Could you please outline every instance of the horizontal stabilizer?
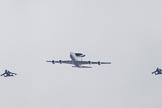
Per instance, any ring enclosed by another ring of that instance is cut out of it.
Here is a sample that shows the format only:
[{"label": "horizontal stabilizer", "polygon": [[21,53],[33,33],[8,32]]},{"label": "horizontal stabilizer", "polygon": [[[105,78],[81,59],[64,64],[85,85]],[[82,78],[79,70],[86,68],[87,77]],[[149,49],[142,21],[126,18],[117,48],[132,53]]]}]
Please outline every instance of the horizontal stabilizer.
[{"label": "horizontal stabilizer", "polygon": [[83,68],[93,68],[89,66],[78,66],[80,67],[76,66],[72,66],[72,67]]}]

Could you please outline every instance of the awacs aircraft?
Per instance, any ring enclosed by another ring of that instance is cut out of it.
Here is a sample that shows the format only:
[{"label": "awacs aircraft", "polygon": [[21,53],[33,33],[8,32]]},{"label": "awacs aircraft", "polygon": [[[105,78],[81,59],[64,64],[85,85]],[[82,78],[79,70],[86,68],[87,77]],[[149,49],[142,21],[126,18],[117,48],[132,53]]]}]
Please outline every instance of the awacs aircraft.
[{"label": "awacs aircraft", "polygon": [[[87,61],[82,61],[82,58],[85,57],[85,55],[81,53],[76,53],[70,52],[70,56],[71,60],[61,60],[57,61],[51,60],[53,61],[46,61],[49,62],[54,63],[52,64],[58,63],[62,64],[62,63],[66,64],[70,64],[75,65],[71,67],[85,68],[91,68],[93,67],[87,66],[82,66],[87,64],[91,65],[89,64],[99,64],[97,65],[106,64],[111,64],[111,62],[103,62],[97,61],[99,62]],[[78,59],[80,59],[81,57],[81,60]]]},{"label": "awacs aircraft", "polygon": [[16,73],[13,73],[7,70],[4,71],[6,72],[0,75],[6,77],[17,75]]},{"label": "awacs aircraft", "polygon": [[158,68],[153,72],[151,73],[157,75],[159,74],[162,74],[162,69]]}]

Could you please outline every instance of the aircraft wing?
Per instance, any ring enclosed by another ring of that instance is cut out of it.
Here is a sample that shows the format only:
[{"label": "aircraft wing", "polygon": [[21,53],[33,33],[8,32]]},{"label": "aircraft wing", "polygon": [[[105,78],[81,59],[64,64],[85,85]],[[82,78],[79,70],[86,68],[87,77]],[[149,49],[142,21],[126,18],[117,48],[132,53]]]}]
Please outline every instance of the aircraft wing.
[{"label": "aircraft wing", "polygon": [[99,64],[97,65],[106,64],[111,64],[111,62],[103,62],[97,61],[99,62],[87,61],[78,61],[78,64],[82,65],[83,64]]},{"label": "aircraft wing", "polygon": [[6,74],[4,73],[2,74],[0,75],[2,76]]},{"label": "aircraft wing", "polygon": [[74,63],[70,60],[61,60],[57,61],[51,60],[53,61],[47,61],[45,62],[50,62],[54,64],[57,63],[63,64],[61,63],[68,64],[72,64]]}]

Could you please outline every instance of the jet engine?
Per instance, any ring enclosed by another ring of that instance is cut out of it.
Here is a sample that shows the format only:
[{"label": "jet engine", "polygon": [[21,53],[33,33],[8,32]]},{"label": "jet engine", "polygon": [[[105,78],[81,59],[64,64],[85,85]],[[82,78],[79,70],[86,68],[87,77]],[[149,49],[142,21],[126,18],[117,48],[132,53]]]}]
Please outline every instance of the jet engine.
[{"label": "jet engine", "polygon": [[59,63],[62,64],[62,60],[59,60]]},{"label": "jet engine", "polygon": [[52,60],[52,64],[55,64],[55,62],[56,61]]},{"label": "jet engine", "polygon": [[96,63],[99,65],[101,65],[101,62],[99,61]]},{"label": "jet engine", "polygon": [[91,64],[91,61],[88,61],[88,64]]}]

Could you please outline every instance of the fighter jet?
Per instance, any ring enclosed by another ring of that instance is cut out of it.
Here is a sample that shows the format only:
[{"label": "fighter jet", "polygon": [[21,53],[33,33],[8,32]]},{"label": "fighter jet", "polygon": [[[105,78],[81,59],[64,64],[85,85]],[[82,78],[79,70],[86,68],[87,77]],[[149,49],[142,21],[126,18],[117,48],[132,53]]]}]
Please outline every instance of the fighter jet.
[{"label": "fighter jet", "polygon": [[159,74],[162,74],[162,69],[158,68],[153,72],[151,73],[157,75]]},{"label": "fighter jet", "polygon": [[70,52],[70,56],[71,60],[65,60],[53,61],[55,60],[49,61],[45,61],[47,62],[51,62],[53,64],[58,63],[63,64],[61,63],[68,64],[72,64],[73,66],[71,67],[84,68],[93,68],[89,66],[82,66],[85,65],[90,64],[88,65],[95,64],[99,64],[97,65],[106,64],[111,64],[111,62],[104,62],[96,61],[98,62],[88,61],[82,61],[82,58],[86,56],[85,55],[81,53],[76,53]]},{"label": "fighter jet", "polygon": [[13,73],[7,70],[5,70],[5,73],[1,74],[1,76],[8,77],[18,75],[15,73]]}]

